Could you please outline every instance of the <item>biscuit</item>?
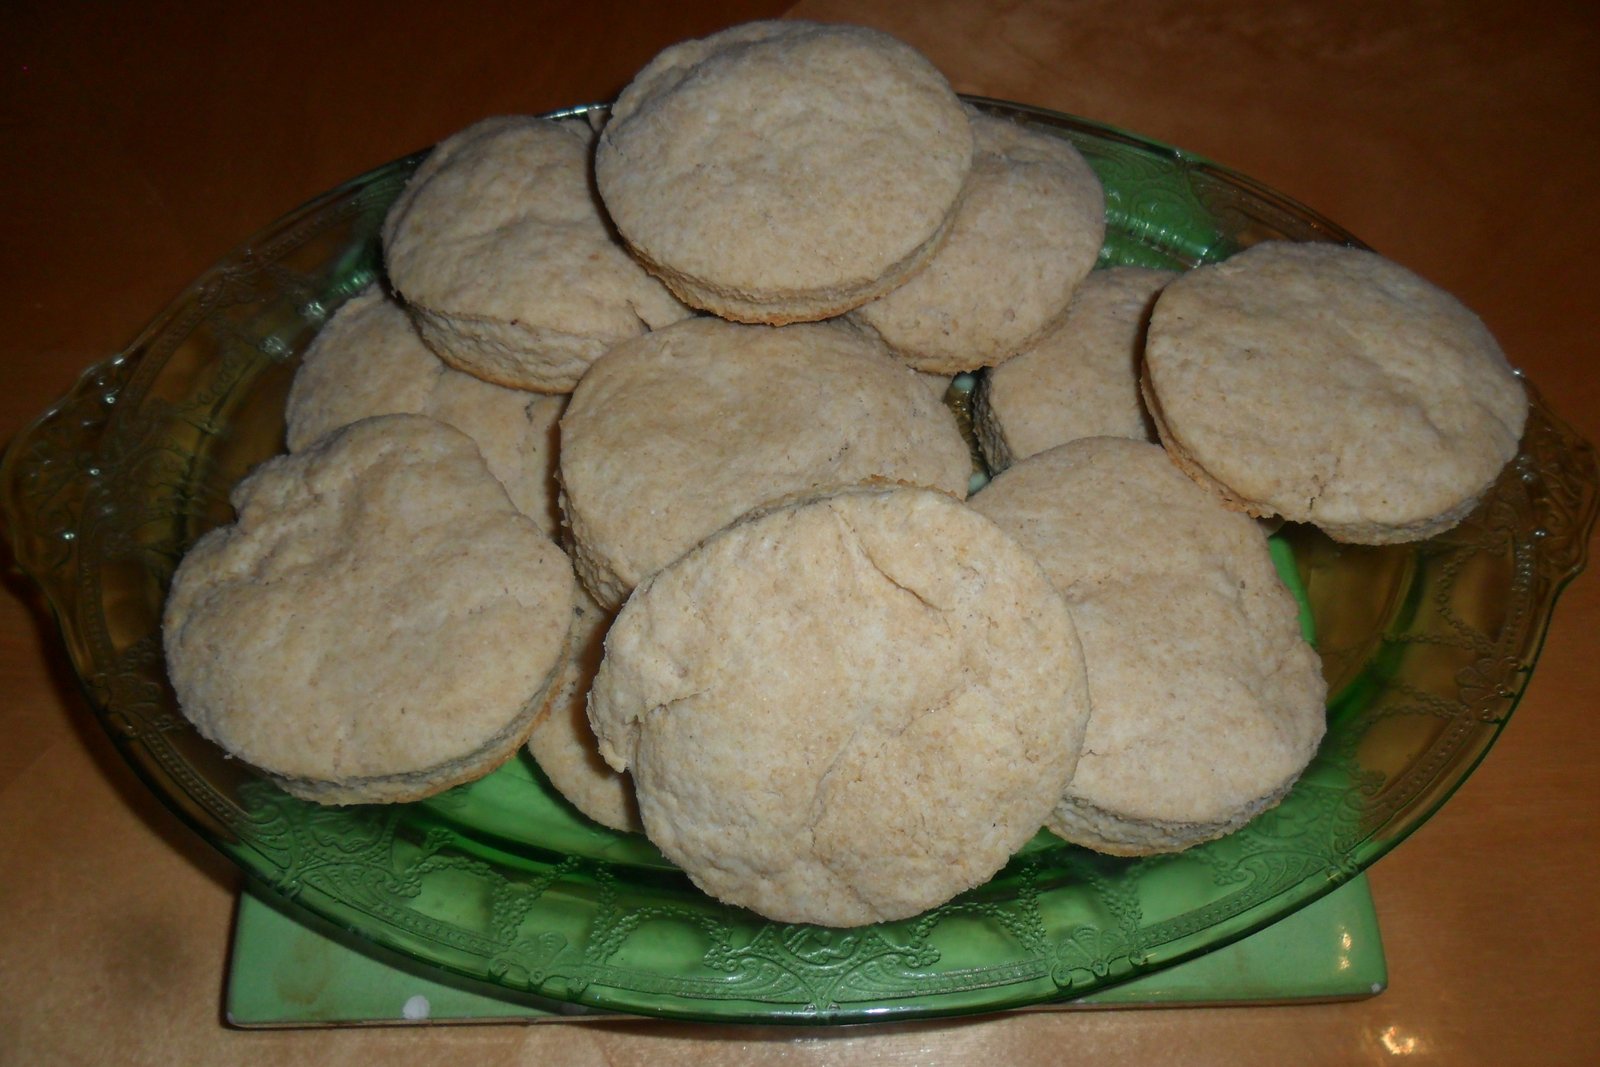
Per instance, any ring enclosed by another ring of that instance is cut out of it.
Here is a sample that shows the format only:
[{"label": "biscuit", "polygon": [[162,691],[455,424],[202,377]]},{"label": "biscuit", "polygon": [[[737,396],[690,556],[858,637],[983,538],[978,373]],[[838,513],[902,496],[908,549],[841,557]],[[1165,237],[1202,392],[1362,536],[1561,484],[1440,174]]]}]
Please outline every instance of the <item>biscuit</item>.
[{"label": "biscuit", "polygon": [[545,392],[569,392],[590,363],[610,346],[691,313],[633,260],[613,236],[590,184],[592,130],[583,120],[555,121],[526,116],[485,119],[440,143],[417,170],[389,212],[382,233],[389,280],[414,315],[424,340],[442,359],[461,370],[497,384]]},{"label": "biscuit", "polygon": [[1375,544],[1424,539],[1455,525],[1471,511],[1516,451],[1527,415],[1527,393],[1483,323],[1452,296],[1375,253],[1329,244],[1264,242],[1215,265],[1197,268],[1170,284],[1157,300],[1148,331],[1142,389],[1161,439],[1183,470],[1243,511],[1315,524],[1336,540]]},{"label": "biscuit", "polygon": [[1046,825],[1067,840],[1112,854],[1135,855],[1173,851],[1229,833],[1282,798],[1313,756],[1325,728],[1325,687],[1318,658],[1301,636],[1296,602],[1277,576],[1261,528],[1185,478],[1154,443],[1103,436],[1074,441],[1013,464],[970,501],[1035,555],[1070,607],[1084,650],[1092,710],[1077,771]]},{"label": "biscuit", "polygon": [[917,377],[925,386],[933,397],[940,403],[944,403],[953,381],[955,375],[945,374],[937,374],[929,372],[918,372]]},{"label": "biscuit", "polygon": [[571,625],[575,586],[569,562],[537,525],[516,510],[468,437],[451,427],[419,415],[389,415],[358,421],[321,439],[306,451],[266,461],[235,488],[236,522],[203,535],[178,566],[164,611],[163,632],[169,673],[182,711],[204,736],[266,773],[295,796],[328,804],[408,801],[485,774],[518,751],[547,695]]},{"label": "biscuit", "polygon": [[797,21],[754,22],[668,48],[641,71],[617,99],[596,150],[598,190],[621,235],[637,256],[685,302],[734,320],[775,324],[832,317],[879,295],[917,271],[940,242],[971,165],[972,135],[962,105],[940,72],[909,46],[877,30]]},{"label": "biscuit", "polygon": [[990,469],[998,472],[1018,460],[1078,438],[1108,435],[1154,441],[1155,434],[1139,393],[1139,367],[1149,313],[1160,290],[1178,273],[1127,266],[1093,272],[1074,292],[1065,316],[1041,340],[980,377],[973,399],[974,429]]},{"label": "biscuit", "polygon": [[556,428],[566,398],[501,387],[448,367],[424,345],[406,311],[374,285],[348,300],[321,329],[308,348],[290,390],[286,412],[287,445],[291,452],[302,451],[322,435],[362,418],[383,414],[413,413],[427,415],[461,430],[474,440],[492,472],[501,481],[515,505],[554,538],[560,529],[556,481]]},{"label": "biscuit", "polygon": [[967,187],[943,245],[920,272],[900,286],[851,312],[852,319],[876,332],[897,356],[919,370],[952,373],[999,364],[1036,342],[1065,312],[1073,293],[1095,265],[1105,234],[1105,200],[1099,178],[1069,141],[969,109],[977,149]]},{"label": "biscuit", "polygon": [[561,424],[561,502],[580,579],[600,604],[615,609],[637,583],[733,519],[766,502],[877,478],[933,487],[964,497],[972,459],[952,413],[917,376],[869,337],[843,324],[805,324],[777,327],[739,325],[710,317],[675,324],[618,347],[597,361],[574,394]]},{"label": "biscuit", "polygon": [[599,755],[597,742],[587,716],[587,696],[602,657],[604,638],[613,617],[586,595],[580,587],[568,656],[560,669],[553,698],[539,716],[528,738],[527,749],[556,790],[587,817],[607,827],[624,832],[643,831],[629,775],[613,770]]},{"label": "biscuit", "polygon": [[993,524],[945,494],[919,488],[855,489],[755,514],[722,530],[639,588],[614,623],[590,700],[590,715],[607,761],[633,773],[643,821],[652,841],[710,895],[778,921],[848,926],[912,916],[988,879],[1037,829],[1071,776],[1087,712],[1081,655],[1066,608],[1037,564]]}]

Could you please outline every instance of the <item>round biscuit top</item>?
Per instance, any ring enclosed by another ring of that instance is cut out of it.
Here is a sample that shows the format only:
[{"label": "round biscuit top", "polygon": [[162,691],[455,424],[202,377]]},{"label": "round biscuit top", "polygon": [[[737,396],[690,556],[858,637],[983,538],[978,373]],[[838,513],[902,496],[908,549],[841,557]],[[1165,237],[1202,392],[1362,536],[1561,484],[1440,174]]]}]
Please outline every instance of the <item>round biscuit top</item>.
[{"label": "round biscuit top", "polygon": [[799,324],[781,327],[748,326],[704,317],[674,325],[618,347],[597,362],[576,390],[561,424],[562,507],[572,534],[578,573],[598,601],[617,607],[634,585],[746,511],[778,499],[877,479],[929,486],[963,498],[973,462],[953,415],[915,374],[863,333],[841,324]]},{"label": "round biscuit top", "polygon": [[1265,242],[1218,263],[1192,270],[1165,288],[1153,311],[1147,337],[1144,388],[1160,436],[1186,471],[1252,514],[1273,514],[1319,526],[1335,539],[1376,544],[1425,538],[1462,520],[1516,452],[1529,406],[1524,388],[1483,323],[1454,297],[1375,253],[1330,244]]},{"label": "round biscuit top", "polygon": [[942,245],[923,269],[902,285],[851,312],[853,318],[875,331],[895,354],[919,370],[952,373],[1000,364],[1035,342],[1063,317],[1075,290],[1094,266],[1105,235],[1105,199],[1100,181],[1075,147],[1067,140],[969,109],[977,149],[967,188]]},{"label": "round biscuit top", "polygon": [[1181,473],[1156,444],[1103,436],[1077,440],[1017,462],[972,498],[971,506],[1000,525],[1037,558],[1073,611],[1088,667],[1092,714],[1076,774],[1049,826],[1061,836],[1106,851],[1135,854],[1180,848],[1227,832],[1281,797],[1313,756],[1326,726],[1320,661],[1301,635],[1296,602],[1276,574],[1264,535],[1254,520],[1226,508]]},{"label": "round biscuit top", "polygon": [[586,121],[512,116],[485,119],[441,142],[423,162],[389,212],[383,230],[385,264],[393,287],[415,314],[429,346],[460,369],[503,385],[553,392],[569,392],[589,363],[613,344],[687,316],[690,312],[628,254],[612,233],[591,184],[592,131]]},{"label": "round biscuit top", "polygon": [[1065,316],[1035,344],[983,375],[974,396],[974,424],[987,461],[995,470],[1073,439],[1098,436],[1117,436],[1150,441],[1155,436],[1139,393],[1139,365],[1143,349],[1145,327],[1157,294],[1178,273],[1134,267],[1116,267],[1091,273],[1074,292]]},{"label": "round biscuit top", "polygon": [[1072,773],[1087,712],[1081,653],[1065,606],[1035,562],[988,520],[942,493],[908,488],[852,490],[767,511],[723,530],[639,588],[613,625],[588,707],[604,756],[632,773],[649,837],[707,893],[779,921],[851,926],[914,915],[986,880],[1036,832]]},{"label": "round biscuit top", "polygon": [[304,452],[271,459],[252,472],[233,492],[238,521],[204,535],[185,556],[175,575],[163,616],[169,672],[184,714],[208,737],[303,795],[342,802],[408,799],[452,786],[490,750],[512,754],[528,730],[565,650],[576,591],[570,565],[559,548],[511,504],[468,436],[418,414],[364,419],[329,435]]},{"label": "round biscuit top", "polygon": [[302,451],[330,431],[375,414],[423,413],[473,437],[490,470],[506,489],[514,504],[554,539],[559,529],[555,431],[566,397],[502,387],[456,370],[440,360],[422,341],[406,311],[374,284],[347,301],[321,329],[307,350],[292,385],[286,407],[286,438],[290,452]]},{"label": "round biscuit top", "polygon": [[738,320],[780,323],[835,315],[896,285],[933,250],[961,193],[972,159],[972,133],[959,100],[941,74],[918,52],[887,34],[866,28],[793,21],[756,22],[673,46],[654,58],[621,93],[601,134],[596,159],[597,186],[620,234],[641,258],[688,302]]}]

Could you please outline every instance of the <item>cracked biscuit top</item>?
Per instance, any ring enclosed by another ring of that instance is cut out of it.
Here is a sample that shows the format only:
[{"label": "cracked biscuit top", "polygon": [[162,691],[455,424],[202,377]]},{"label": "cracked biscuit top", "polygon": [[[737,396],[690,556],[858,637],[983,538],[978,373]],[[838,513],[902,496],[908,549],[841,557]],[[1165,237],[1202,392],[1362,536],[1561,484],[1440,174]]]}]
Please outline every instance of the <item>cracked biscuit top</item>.
[{"label": "cracked biscuit top", "polygon": [[1467,515],[1516,452],[1528,409],[1526,392],[1483,323],[1451,295],[1373,253],[1332,244],[1264,242],[1217,264],[1197,268],[1169,285],[1156,302],[1147,335],[1143,391],[1162,440],[1182,469],[1244,511],[1315,524],[1336,539],[1361,544],[1423,539],[1454,525]]},{"label": "cracked biscuit top", "polygon": [[779,921],[851,926],[914,915],[988,879],[1036,832],[1072,775],[1088,713],[1081,651],[1066,606],[1036,562],[989,520],[940,492],[897,487],[852,490],[763,512],[725,529],[638,588],[612,627],[588,709],[605,758],[632,773],[649,837],[707,893]]},{"label": "cracked biscuit top", "polygon": [[914,49],[879,30],[796,21],[754,22],[666,49],[619,96],[596,149],[597,189],[620,233],[636,254],[686,302],[738,321],[774,323],[819,320],[858,306],[909,277],[937,247],[972,163],[973,136],[959,100],[943,76]]}]

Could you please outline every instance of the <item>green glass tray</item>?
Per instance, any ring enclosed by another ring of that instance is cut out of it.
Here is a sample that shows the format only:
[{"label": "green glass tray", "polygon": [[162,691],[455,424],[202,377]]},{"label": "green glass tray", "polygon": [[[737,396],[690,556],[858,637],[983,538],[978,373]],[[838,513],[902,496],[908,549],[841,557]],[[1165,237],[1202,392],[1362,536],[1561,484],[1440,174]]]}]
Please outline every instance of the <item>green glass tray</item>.
[{"label": "green glass tray", "polygon": [[[240,895],[230,953],[224,1016],[231,1025],[243,1028],[295,1028],[333,1026],[551,1021],[618,1018],[612,1014],[563,1003],[537,1005],[503,995],[491,987],[453,979],[355,942],[273,899],[269,893],[248,888]],[[1387,968],[1377,918],[1365,876],[1359,875],[1322,898],[1265,929],[1215,951],[1074,1000],[1039,1007],[1079,1010],[1125,1008],[1303,1003],[1361,999],[1378,994],[1387,986]]]},{"label": "green glass tray", "polygon": [[[379,272],[378,225],[420,156],[397,161],[333,190],[282,219],[196,281],[124,352],[89,370],[68,397],[12,442],[0,471],[0,499],[16,561],[44,588],[87,696],[124,756],[166,803],[261,884],[336,927],[434,970],[497,986],[505,996],[640,1014],[721,1020],[820,1023],[940,1016],[1073,999],[1223,946],[1294,912],[1356,875],[1436,811],[1489,749],[1527,684],[1559,589],[1582,568],[1598,502],[1595,455],[1536,398],[1521,451],[1477,512],[1458,528],[1425,543],[1377,548],[1338,546],[1307,527],[1287,526],[1277,535],[1303,586],[1330,689],[1328,737],[1306,775],[1283,803],[1231,836],[1177,855],[1139,859],[1101,857],[1041,834],[989,883],[915,919],[846,931],[770,923],[702,896],[643,839],[600,829],[563,804],[527,759],[424,803],[325,810],[290,798],[198,736],[178,712],[163,667],[158,619],[166,587],[180,555],[203,531],[231,519],[227,491],[253,465],[282,448],[282,406],[300,351],[335,307]],[[1075,142],[1108,190],[1108,237],[1101,263],[1191,267],[1266,238],[1357,242],[1336,225],[1252,181],[1182,152],[1087,121],[982,99],[978,105]]]}]

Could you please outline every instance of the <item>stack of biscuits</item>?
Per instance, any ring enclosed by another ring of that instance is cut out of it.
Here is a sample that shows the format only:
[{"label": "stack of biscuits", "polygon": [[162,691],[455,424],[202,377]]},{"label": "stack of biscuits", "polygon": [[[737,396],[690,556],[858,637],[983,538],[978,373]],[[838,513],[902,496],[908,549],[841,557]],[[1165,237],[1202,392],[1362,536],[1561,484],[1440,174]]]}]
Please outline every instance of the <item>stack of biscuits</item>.
[{"label": "stack of biscuits", "polygon": [[[1464,518],[1517,449],[1528,402],[1483,324],[1451,297],[1371,252],[1273,241],[1185,273],[1100,267],[1105,202],[1097,176],[1067,140],[966,107],[927,59],[888,35],[857,27],[782,21],[749,24],[667,49],[636,76],[601,123],[503,116],[479,123],[441,143],[413,176],[383,226],[386,279],[341,307],[307,351],[287,405],[287,454],[267,461],[234,491],[237,521],[199,540],[177,570],[164,619],[169,670],[184,712],[202,732],[300,797],[335,804],[411,801],[485,774],[523,748],[578,811],[612,829],[643,832],[710,895],[777,920],[845,927],[915,915],[987,880],[1043,825],[1069,842],[1121,856],[1176,851],[1230,832],[1282,798],[1314,756],[1324,729],[1324,678],[1254,515],[1316,524],[1336,539],[1373,543],[1429,537]],[[942,394],[955,373],[977,372],[973,411],[983,470]]]}]

